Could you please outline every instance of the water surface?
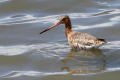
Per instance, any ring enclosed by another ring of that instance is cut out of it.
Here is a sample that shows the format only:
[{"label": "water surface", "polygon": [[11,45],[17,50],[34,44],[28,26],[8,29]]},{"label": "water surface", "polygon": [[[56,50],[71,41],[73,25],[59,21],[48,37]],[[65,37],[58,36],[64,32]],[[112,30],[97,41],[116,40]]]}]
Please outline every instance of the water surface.
[{"label": "water surface", "polygon": [[[119,38],[120,32],[120,26],[119,28],[120,22],[120,1],[118,0],[111,1],[111,0],[74,0],[65,1],[63,0],[1,0],[0,3],[0,80],[63,80],[91,80],[112,80],[116,79],[119,80],[120,68],[120,36]],[[67,40],[65,34],[64,25],[61,25],[58,27],[41,35],[39,33],[41,31],[57,22],[61,16],[66,14],[69,15],[71,19],[72,23],[73,30],[82,32],[86,32],[100,38],[104,38],[109,42],[98,49],[84,50],[78,51],[72,50],[70,46],[68,45]]]}]

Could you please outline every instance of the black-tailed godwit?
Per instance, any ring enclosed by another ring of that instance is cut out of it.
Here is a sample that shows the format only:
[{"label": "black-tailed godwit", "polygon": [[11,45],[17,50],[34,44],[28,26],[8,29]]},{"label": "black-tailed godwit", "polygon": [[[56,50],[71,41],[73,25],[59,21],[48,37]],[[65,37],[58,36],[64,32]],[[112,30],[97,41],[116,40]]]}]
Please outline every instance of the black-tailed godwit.
[{"label": "black-tailed godwit", "polygon": [[70,19],[68,15],[63,15],[65,16],[62,16],[58,22],[52,26],[46,29],[39,34],[41,34],[59,25],[60,24],[65,24],[65,30],[66,36],[68,40],[69,45],[73,48],[84,49],[92,48],[96,48],[97,46],[97,48],[103,44],[107,42],[103,39],[99,38],[97,38],[89,34],[81,32],[72,31],[72,27]]}]

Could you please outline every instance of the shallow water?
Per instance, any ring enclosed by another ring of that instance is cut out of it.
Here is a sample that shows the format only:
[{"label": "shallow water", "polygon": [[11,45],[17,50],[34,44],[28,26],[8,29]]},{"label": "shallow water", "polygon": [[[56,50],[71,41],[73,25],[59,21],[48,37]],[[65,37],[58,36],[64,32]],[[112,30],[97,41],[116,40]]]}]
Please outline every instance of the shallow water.
[{"label": "shallow water", "polygon": [[[119,38],[120,32],[120,26],[119,28],[120,22],[120,0],[112,0],[114,1],[108,0],[71,0],[67,1],[61,0],[1,0],[0,3],[0,80],[63,80],[91,80],[112,80],[116,79],[119,80],[120,68],[120,36]],[[52,25],[59,20],[60,16],[65,15],[65,14],[69,15],[71,19],[72,23],[73,30],[82,32],[86,32],[100,38],[104,38],[109,42],[98,49],[84,50],[78,51],[72,50],[70,46],[68,45],[66,37],[64,31],[64,25],[60,25],[60,26],[41,35],[39,33],[46,28]]]}]

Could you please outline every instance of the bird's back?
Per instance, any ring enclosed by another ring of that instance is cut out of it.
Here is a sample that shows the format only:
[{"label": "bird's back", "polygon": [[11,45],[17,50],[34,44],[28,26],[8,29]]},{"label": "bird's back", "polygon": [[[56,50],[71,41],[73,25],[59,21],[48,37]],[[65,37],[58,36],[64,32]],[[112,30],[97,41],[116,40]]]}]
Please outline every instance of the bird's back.
[{"label": "bird's back", "polygon": [[99,47],[100,45],[105,43],[105,40],[104,39],[100,39],[93,36],[89,34],[80,32],[72,31],[68,36],[68,41],[70,45],[74,48],[86,48]]}]

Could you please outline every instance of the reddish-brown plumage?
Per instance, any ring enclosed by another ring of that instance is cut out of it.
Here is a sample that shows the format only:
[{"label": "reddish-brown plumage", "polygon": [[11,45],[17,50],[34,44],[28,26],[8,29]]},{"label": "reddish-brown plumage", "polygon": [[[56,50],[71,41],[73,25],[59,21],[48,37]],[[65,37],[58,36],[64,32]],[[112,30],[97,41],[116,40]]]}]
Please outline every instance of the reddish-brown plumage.
[{"label": "reddish-brown plumage", "polygon": [[68,40],[69,46],[70,44],[72,48],[76,48],[83,49],[89,48],[98,47],[107,42],[103,39],[97,38],[89,34],[80,32],[72,31],[72,27],[70,19],[68,15],[63,15],[65,16],[62,16],[58,23],[55,24],[47,29],[40,33],[41,34],[44,32],[49,30],[59,25],[60,24],[65,24],[65,30],[66,36]]}]

